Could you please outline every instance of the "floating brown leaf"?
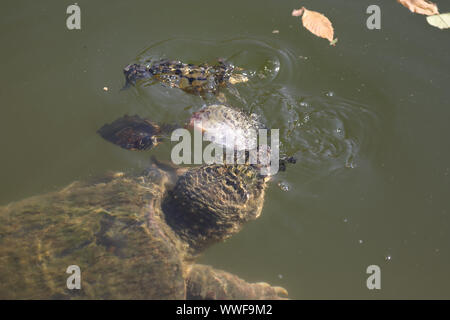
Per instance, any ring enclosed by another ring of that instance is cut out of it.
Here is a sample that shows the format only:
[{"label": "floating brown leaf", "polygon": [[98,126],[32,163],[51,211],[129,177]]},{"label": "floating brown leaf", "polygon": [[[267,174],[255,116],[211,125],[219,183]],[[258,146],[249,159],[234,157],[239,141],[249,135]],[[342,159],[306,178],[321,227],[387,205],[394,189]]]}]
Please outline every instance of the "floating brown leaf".
[{"label": "floating brown leaf", "polygon": [[442,29],[449,29],[450,27],[450,13],[445,13],[443,14],[427,16],[426,18],[428,23],[433,26]]},{"label": "floating brown leaf", "polygon": [[405,7],[409,9],[411,12],[426,15],[432,15],[439,14],[438,8],[436,4],[433,3],[426,0],[396,0]]},{"label": "floating brown leaf", "polygon": [[294,10],[292,12],[292,16],[302,16],[302,22],[304,27],[316,36],[324,38],[329,40],[331,45],[335,45],[338,39],[333,39],[334,35],[334,30],[332,24],[328,18],[319,12],[308,10],[304,7],[300,9]]}]

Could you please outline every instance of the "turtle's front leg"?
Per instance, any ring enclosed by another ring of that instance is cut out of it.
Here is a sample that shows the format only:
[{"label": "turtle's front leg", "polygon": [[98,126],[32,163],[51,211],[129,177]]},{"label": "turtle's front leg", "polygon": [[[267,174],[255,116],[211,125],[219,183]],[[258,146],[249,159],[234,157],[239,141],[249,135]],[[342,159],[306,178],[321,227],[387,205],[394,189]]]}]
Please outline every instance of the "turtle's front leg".
[{"label": "turtle's front leg", "polygon": [[195,264],[190,269],[187,280],[187,299],[210,300],[219,300],[238,299],[247,300],[270,299],[287,299],[288,293],[284,288],[273,286],[263,282],[255,283],[249,283],[238,277],[237,276],[221,270],[215,269],[210,266]]}]

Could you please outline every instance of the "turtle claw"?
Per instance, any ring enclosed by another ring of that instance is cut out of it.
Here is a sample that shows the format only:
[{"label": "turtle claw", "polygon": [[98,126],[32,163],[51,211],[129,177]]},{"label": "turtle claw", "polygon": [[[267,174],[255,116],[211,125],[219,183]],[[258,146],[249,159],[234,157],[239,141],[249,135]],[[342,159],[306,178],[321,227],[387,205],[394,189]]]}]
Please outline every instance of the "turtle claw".
[{"label": "turtle claw", "polygon": [[274,289],[276,294],[279,296],[281,296],[287,298],[288,296],[289,295],[287,290],[282,287],[276,286],[274,286],[273,289]]},{"label": "turtle claw", "polygon": [[261,300],[262,299],[270,299],[268,300],[276,299],[274,300],[283,299],[288,299],[288,291],[282,287],[278,286],[272,286],[269,284],[265,282],[260,282],[255,284],[257,287],[261,288],[262,293],[259,294]]}]

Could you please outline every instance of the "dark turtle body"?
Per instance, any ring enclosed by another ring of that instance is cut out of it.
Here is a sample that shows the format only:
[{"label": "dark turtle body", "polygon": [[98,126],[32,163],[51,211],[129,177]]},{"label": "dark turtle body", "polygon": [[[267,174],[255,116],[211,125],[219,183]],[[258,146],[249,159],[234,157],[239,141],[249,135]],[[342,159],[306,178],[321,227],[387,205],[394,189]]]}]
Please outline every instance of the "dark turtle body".
[{"label": "dark turtle body", "polygon": [[157,145],[161,135],[161,129],[159,125],[155,124],[149,120],[143,119],[136,115],[132,116],[126,115],[114,121],[113,123],[105,125],[97,131],[104,139],[113,143],[125,149],[132,150],[147,150]]},{"label": "dark turtle body", "polygon": [[220,88],[232,84],[249,81],[245,75],[235,72],[240,69],[219,60],[216,65],[200,64],[202,65],[187,64],[180,61],[161,60],[150,65],[140,64],[130,64],[124,68],[124,72],[126,80],[126,86],[135,85],[137,80],[150,78],[160,82],[165,85],[172,87],[179,88],[189,93],[202,95],[208,93],[217,93]]},{"label": "dark turtle body", "polygon": [[[0,209],[0,299],[233,299],[276,299],[288,294],[284,289],[263,283],[249,283],[227,272],[203,265],[195,264],[195,258],[207,247],[213,243],[222,241],[240,230],[245,223],[256,218],[261,211],[266,185],[265,178],[259,176],[253,168],[245,165],[227,166],[210,165],[176,172],[170,172],[154,166],[137,176],[117,173],[86,182],[74,182],[62,190],[12,203]],[[67,281],[70,276],[65,270],[72,265],[79,266],[81,273],[81,289],[68,289]]]}]

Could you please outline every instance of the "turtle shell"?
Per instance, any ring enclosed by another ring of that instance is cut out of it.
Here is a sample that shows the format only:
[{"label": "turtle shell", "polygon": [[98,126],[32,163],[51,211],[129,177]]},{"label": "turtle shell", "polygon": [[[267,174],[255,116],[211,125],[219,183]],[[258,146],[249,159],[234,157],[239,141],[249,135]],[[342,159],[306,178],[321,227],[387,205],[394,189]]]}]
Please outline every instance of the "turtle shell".
[{"label": "turtle shell", "polygon": [[216,65],[200,64],[202,65],[187,64],[180,61],[161,60],[148,66],[140,64],[130,64],[124,68],[124,73],[126,78],[127,84],[135,84],[137,80],[151,78],[164,84],[170,87],[174,87],[179,88],[186,92],[194,94],[216,93],[220,87],[224,87],[229,83],[233,84],[248,81],[248,78],[242,74],[234,74],[234,67],[221,61]]},{"label": "turtle shell", "polygon": [[223,105],[209,105],[194,113],[190,119],[189,125],[203,132],[203,140],[210,141],[223,146],[228,149],[241,150],[254,150],[257,146],[257,138],[258,130],[264,126],[255,118],[239,110]]},{"label": "turtle shell", "polygon": [[[0,299],[184,299],[186,294],[183,273],[183,249],[161,217],[160,203],[164,190],[164,177],[159,170],[150,172],[147,177],[131,178],[118,174],[99,180],[88,183],[76,182],[60,191],[23,200],[0,208]],[[68,289],[66,282],[70,275],[65,272],[70,265],[78,265],[81,272],[81,289]]]}]

